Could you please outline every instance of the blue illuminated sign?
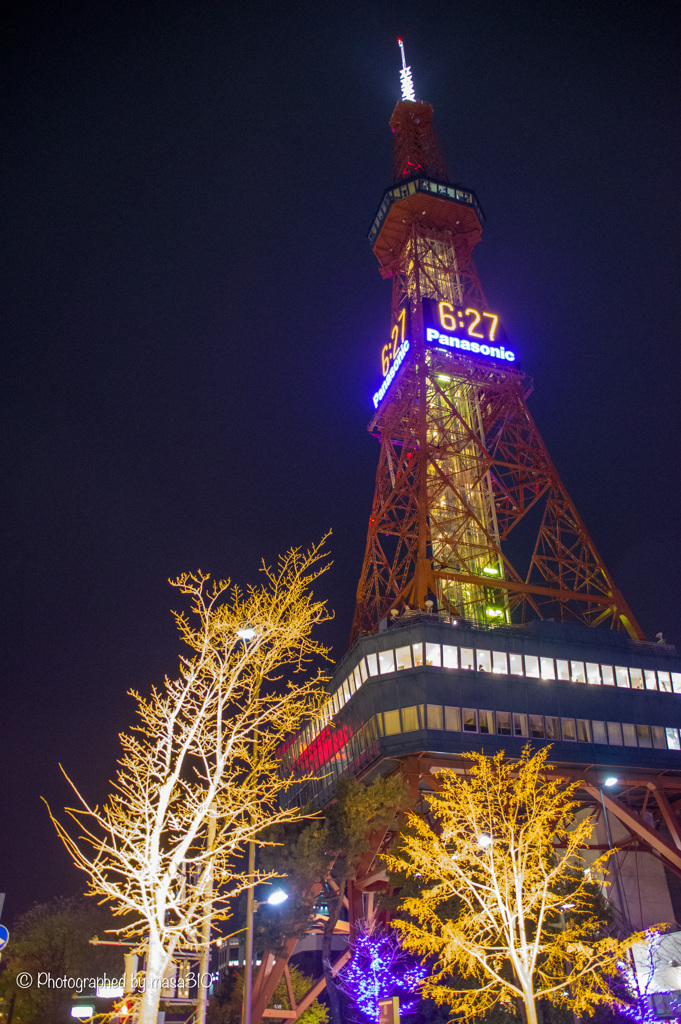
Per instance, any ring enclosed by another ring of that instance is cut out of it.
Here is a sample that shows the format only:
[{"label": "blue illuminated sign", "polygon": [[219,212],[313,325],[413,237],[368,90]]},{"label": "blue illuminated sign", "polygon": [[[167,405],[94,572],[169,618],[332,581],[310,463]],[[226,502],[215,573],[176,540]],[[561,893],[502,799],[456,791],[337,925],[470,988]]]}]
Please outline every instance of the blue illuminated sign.
[{"label": "blue illuminated sign", "polygon": [[377,408],[391,384],[410,347],[409,341],[405,339],[400,346],[380,388],[373,396],[373,403],[375,408]]},{"label": "blue illuminated sign", "polygon": [[425,335],[426,343],[443,346],[473,355],[513,363],[517,360],[515,353],[500,343],[506,340],[503,330],[499,324],[499,317],[495,314],[470,307],[464,309],[445,301],[423,299],[423,308]]}]

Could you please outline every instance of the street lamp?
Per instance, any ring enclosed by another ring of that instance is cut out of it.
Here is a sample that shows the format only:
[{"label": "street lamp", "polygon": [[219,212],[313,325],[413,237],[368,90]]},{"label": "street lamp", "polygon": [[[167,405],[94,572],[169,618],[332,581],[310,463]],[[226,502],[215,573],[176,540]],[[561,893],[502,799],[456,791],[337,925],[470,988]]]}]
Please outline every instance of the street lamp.
[{"label": "street lamp", "polygon": [[483,849],[487,848],[492,845],[493,842],[492,837],[486,834],[481,834],[477,836],[477,842],[479,847]]},{"label": "street lamp", "polygon": [[[601,802],[604,816],[604,821],[609,852],[614,853],[614,849],[607,810],[604,799],[604,788],[611,788],[617,784],[619,780],[616,776],[609,776],[604,779],[600,789]],[[624,923],[629,926],[630,924],[625,906],[624,897],[619,871],[619,867],[616,854],[614,860],[614,869],[615,881],[621,916]]]}]

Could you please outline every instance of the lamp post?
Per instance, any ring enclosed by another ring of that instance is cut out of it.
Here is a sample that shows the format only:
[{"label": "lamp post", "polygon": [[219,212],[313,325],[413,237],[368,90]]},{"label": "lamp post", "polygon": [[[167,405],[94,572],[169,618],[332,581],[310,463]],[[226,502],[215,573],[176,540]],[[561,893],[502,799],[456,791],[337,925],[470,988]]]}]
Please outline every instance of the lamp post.
[{"label": "lamp post", "polygon": [[[251,1024],[252,979],[253,957],[253,931],[255,906],[254,893],[254,884],[247,889],[246,930],[246,939],[243,996],[242,1013],[242,1024]],[[255,842],[252,838],[249,842],[248,855],[248,874],[252,879],[255,869]],[[247,627],[237,631],[237,635],[245,643],[255,637],[256,632],[253,628]],[[260,677],[257,675],[254,695],[257,700],[259,694]],[[254,735],[253,740],[253,750],[254,756],[256,751],[256,739]]]},{"label": "lamp post", "polygon": [[616,854],[614,850],[607,809],[604,800],[604,788],[610,788],[614,786],[618,783],[618,778],[614,776],[609,776],[603,782],[600,788],[600,793],[609,852],[615,855],[614,866],[615,882],[619,901],[621,917],[625,925],[630,929],[630,922],[628,918],[628,914],[625,908],[624,896],[619,873],[619,867]]}]

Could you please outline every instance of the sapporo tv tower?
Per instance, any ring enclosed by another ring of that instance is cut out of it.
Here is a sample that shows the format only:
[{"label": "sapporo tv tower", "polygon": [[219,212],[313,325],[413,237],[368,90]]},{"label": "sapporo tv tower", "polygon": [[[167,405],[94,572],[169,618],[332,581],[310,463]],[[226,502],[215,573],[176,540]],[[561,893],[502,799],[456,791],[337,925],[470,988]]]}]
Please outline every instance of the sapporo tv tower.
[{"label": "sapporo tv tower", "polygon": [[416,101],[402,41],[402,97],[389,122],[394,135],[394,185],[385,192],[369,236],[383,276],[392,280],[392,331],[380,354],[382,379],[372,399],[376,412],[369,429],[380,441],[379,468],[351,636],[374,631],[384,617],[406,605],[424,610],[427,602],[475,623],[524,622],[533,618],[611,626],[639,639],[643,635],[596,549],[547,452],[525,402],[531,388],[497,314],[488,305],[475,268],[472,251],[481,238],[483,214],[474,192],[450,183],[433,128],[431,105]]},{"label": "sapporo tv tower", "polygon": [[[402,97],[389,121],[394,135],[394,183],[384,194],[369,235],[383,277],[392,279],[392,329],[379,350],[381,371],[373,396],[370,429],[380,441],[379,466],[349,650],[336,667],[321,715],[281,750],[281,768],[290,778],[286,801],[323,808],[334,799],[338,778],[350,775],[365,782],[397,773],[406,781],[418,812],[428,813],[425,797],[437,786],[437,769],[466,772],[468,751],[517,757],[525,746],[550,745],[555,775],[580,783],[579,795],[597,825],[585,860],[610,851],[611,899],[616,925],[624,933],[667,921],[673,944],[681,940],[681,659],[670,644],[647,642],[608,572],[553,465],[526,405],[531,383],[521,370],[518,350],[484,296],[472,258],[483,216],[474,192],[449,182],[432,126],[432,107],[416,99],[402,43]],[[375,894],[389,885],[380,857],[393,832],[367,835],[367,852],[343,893],[347,912],[334,937],[334,973],[350,958],[348,941],[357,920],[373,916]],[[253,986],[252,1021],[278,1014],[266,1008],[291,956],[320,947],[315,933],[264,954]],[[325,983],[320,977],[286,1016],[296,1020]],[[661,984],[681,994],[681,968],[672,968]]]}]

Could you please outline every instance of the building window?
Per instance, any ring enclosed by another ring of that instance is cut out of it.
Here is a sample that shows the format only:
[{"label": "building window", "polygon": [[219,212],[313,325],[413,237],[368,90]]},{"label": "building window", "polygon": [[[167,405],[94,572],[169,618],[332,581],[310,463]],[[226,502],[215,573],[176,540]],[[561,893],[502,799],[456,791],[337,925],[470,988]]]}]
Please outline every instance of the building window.
[{"label": "building window", "polygon": [[394,710],[392,711],[387,711],[383,713],[384,723],[384,735],[389,736],[398,734],[401,732],[400,719],[400,714],[399,710]]},{"label": "building window", "polygon": [[576,739],[575,720],[571,718],[562,718],[562,729],[563,739],[569,741],[575,741]]},{"label": "building window", "polygon": [[417,706],[412,706],[402,709],[402,723],[403,733],[414,732],[419,731],[419,723],[418,710]]},{"label": "building window", "polygon": [[366,662],[367,660],[368,671],[370,676],[374,676],[378,675],[377,655],[374,653],[371,654],[367,655]]},{"label": "building window", "polygon": [[460,709],[456,707],[445,706],[444,710],[445,726],[445,730],[461,732],[461,720]]},{"label": "building window", "polygon": [[470,732],[477,732],[477,712],[475,709],[465,708],[463,710],[463,731]]},{"label": "building window", "polygon": [[395,654],[396,665],[398,671],[411,668],[411,651],[409,646],[404,646],[396,649]]},{"label": "building window", "polygon": [[529,735],[528,726],[527,715],[525,714],[514,713],[513,717],[514,727],[514,736],[526,737]]},{"label": "building window", "polygon": [[556,676],[553,658],[541,657],[540,664],[541,678],[545,680],[555,680]]},{"label": "building window", "polygon": [[362,683],[366,682],[368,675],[364,658],[362,658],[359,664],[360,675]]},{"label": "building window", "polygon": [[587,682],[592,685],[601,685],[600,666],[596,663],[586,663],[586,670]]},{"label": "building window", "polygon": [[443,730],[443,714],[441,706],[428,704],[426,707],[427,721],[427,728],[434,730]]},{"label": "building window", "polygon": [[505,652],[492,651],[492,671],[496,674],[508,674],[507,656]]},{"label": "building window", "polygon": [[458,667],[458,656],[457,647],[452,645],[442,645],[442,652],[443,656],[442,663],[444,668],[455,669]]},{"label": "building window", "polygon": [[652,745],[650,727],[646,725],[637,725],[636,729],[638,740],[639,747],[650,748]]},{"label": "building window", "polygon": [[539,661],[538,657],[525,655],[525,674],[531,678],[539,678],[540,675],[539,670]]},{"label": "building window", "polygon": [[488,650],[477,650],[477,671],[491,672],[491,652]]},{"label": "building window", "polygon": [[630,684],[629,679],[629,673],[627,667],[617,666],[615,668],[616,683],[618,687],[629,688]]},{"label": "building window", "polygon": [[479,730],[481,734],[494,734],[494,715],[493,711],[479,710]]},{"label": "building window", "polygon": [[573,682],[586,683],[586,677],[584,667],[584,663],[580,661],[571,661],[571,677]]},{"label": "building window", "polygon": [[645,680],[645,688],[649,690],[657,690],[657,681],[656,674],[654,670],[644,670]]},{"label": "building window", "polygon": [[582,720],[578,719],[576,724],[577,726],[577,739],[581,742],[592,743],[591,732],[591,724],[589,720]]},{"label": "building window", "polygon": [[629,672],[631,679],[631,684],[632,688],[640,689],[644,689],[643,679],[643,675],[641,669],[635,668],[630,668]]},{"label": "building window", "polygon": [[460,668],[470,670],[474,669],[474,651],[470,648],[460,648]]},{"label": "building window", "polygon": [[413,657],[413,662],[415,667],[423,667],[423,643],[417,643],[412,645]]},{"label": "building window", "polygon": [[547,738],[553,741],[560,741],[561,737],[560,719],[552,716],[545,716],[546,738]]},{"label": "building window", "polygon": [[670,672],[658,671],[658,679],[659,687],[660,691],[667,692],[672,692],[671,682],[670,677]]},{"label": "building window", "polygon": [[674,693],[681,693],[681,673],[673,672],[671,674],[671,679]]},{"label": "building window", "polygon": [[544,725],[542,716],[534,715],[529,715],[529,720],[530,736],[534,738],[544,738]]},{"label": "building window", "polygon": [[666,749],[667,747],[665,732],[664,727],[656,726],[652,726],[651,731],[652,731],[653,743],[654,748],[659,749]]},{"label": "building window", "polygon": [[608,744],[605,723],[601,721],[592,720],[593,742],[599,744]]},{"label": "building window", "polygon": [[667,744],[668,748],[674,750],[681,750],[681,745],[679,741],[679,733],[677,728],[668,728],[664,731],[666,732]]},{"label": "building window", "polygon": [[510,674],[519,676],[523,675],[522,655],[512,653],[509,654],[510,670]]},{"label": "building window", "polygon": [[496,712],[496,730],[498,735],[511,736],[511,712]]},{"label": "building window", "polygon": [[601,665],[601,671],[602,675],[603,685],[607,685],[611,686],[615,685],[613,667],[608,665]]},{"label": "building window", "polygon": [[620,723],[608,721],[607,725],[608,733],[608,744],[622,746],[622,732]]},{"label": "building window", "polygon": [[441,659],[440,644],[426,643],[425,646],[425,661],[427,666],[440,667],[441,665]]},{"label": "building window", "polygon": [[381,674],[388,674],[395,671],[394,654],[393,649],[379,652],[378,657]]},{"label": "building window", "polygon": [[564,680],[569,681],[570,679],[569,664],[567,660],[556,659],[557,678],[560,680]]},{"label": "building window", "polygon": [[624,744],[626,746],[633,747],[637,747],[636,730],[634,724],[623,723],[622,728]]}]

